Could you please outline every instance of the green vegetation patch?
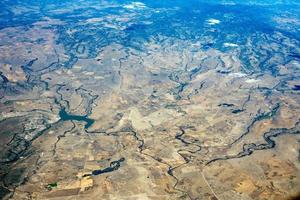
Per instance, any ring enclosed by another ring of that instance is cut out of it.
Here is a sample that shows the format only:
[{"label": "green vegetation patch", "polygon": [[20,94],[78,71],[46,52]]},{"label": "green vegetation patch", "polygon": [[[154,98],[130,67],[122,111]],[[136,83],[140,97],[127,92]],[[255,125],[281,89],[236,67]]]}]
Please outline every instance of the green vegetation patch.
[{"label": "green vegetation patch", "polygon": [[51,183],[47,185],[47,188],[50,189],[56,188],[58,184],[57,183],[56,181],[55,183]]}]

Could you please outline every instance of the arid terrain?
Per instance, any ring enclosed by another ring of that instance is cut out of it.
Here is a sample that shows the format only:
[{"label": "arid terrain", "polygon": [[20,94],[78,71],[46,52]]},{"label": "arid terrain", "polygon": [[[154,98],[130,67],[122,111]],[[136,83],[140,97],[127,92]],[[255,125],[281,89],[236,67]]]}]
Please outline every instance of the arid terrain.
[{"label": "arid terrain", "polygon": [[[300,195],[300,31],[299,4],[278,5],[253,3],[242,5],[220,0],[218,4],[194,3],[187,5],[176,0],[172,6],[168,3],[132,2],[98,1],[89,0],[57,2],[48,0],[43,2],[18,1],[14,4],[5,0],[1,5],[5,8],[0,21],[0,199],[101,200],[170,200],[179,199],[202,200],[282,200],[297,199]],[[246,12],[240,13],[240,6]],[[263,23],[260,19],[269,19]]]}]

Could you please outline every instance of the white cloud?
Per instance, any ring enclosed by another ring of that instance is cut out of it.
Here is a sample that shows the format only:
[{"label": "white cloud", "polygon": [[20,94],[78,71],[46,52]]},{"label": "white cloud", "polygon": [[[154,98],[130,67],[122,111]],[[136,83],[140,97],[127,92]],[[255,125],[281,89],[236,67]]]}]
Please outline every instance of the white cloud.
[{"label": "white cloud", "polygon": [[123,7],[127,9],[141,9],[146,8],[146,5],[144,3],[138,2],[133,2],[130,4],[124,5]]},{"label": "white cloud", "polygon": [[249,83],[255,83],[260,82],[260,80],[254,79],[249,79],[244,82]]},{"label": "white cloud", "polygon": [[220,20],[211,18],[212,19],[208,19],[207,22],[209,25],[215,25],[221,23],[221,21]]},{"label": "white cloud", "polygon": [[224,43],[223,46],[226,47],[238,47],[238,45],[233,43]]},{"label": "white cloud", "polygon": [[235,73],[231,73],[230,75],[234,77],[243,77],[247,76],[247,74],[239,72]]}]

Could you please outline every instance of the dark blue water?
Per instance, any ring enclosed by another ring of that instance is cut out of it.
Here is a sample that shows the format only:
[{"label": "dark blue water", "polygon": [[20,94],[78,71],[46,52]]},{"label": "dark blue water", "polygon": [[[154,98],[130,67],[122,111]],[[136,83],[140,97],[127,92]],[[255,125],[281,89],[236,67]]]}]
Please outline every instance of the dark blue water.
[{"label": "dark blue water", "polygon": [[69,121],[73,120],[78,121],[82,121],[86,123],[84,127],[86,129],[88,129],[94,122],[94,120],[89,118],[86,116],[75,115],[69,114],[64,110],[66,109],[61,109],[59,113],[59,115],[61,119],[61,120],[65,121]]},{"label": "dark blue water", "polygon": [[300,91],[300,85],[294,85],[294,86],[293,90],[298,91]]}]

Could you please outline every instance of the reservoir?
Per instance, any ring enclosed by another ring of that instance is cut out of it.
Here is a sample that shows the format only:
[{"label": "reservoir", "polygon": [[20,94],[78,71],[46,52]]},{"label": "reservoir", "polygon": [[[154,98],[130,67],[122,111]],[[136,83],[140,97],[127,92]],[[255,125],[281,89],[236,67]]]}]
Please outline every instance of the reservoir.
[{"label": "reservoir", "polygon": [[61,119],[61,120],[65,121],[69,121],[73,120],[78,121],[83,121],[87,123],[85,125],[84,128],[87,129],[93,124],[95,120],[88,118],[85,114],[85,116],[76,115],[68,114],[65,110],[65,108],[64,108],[60,110],[59,115]]}]

